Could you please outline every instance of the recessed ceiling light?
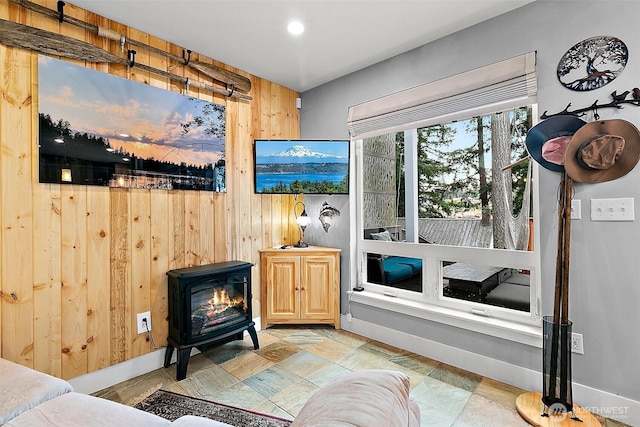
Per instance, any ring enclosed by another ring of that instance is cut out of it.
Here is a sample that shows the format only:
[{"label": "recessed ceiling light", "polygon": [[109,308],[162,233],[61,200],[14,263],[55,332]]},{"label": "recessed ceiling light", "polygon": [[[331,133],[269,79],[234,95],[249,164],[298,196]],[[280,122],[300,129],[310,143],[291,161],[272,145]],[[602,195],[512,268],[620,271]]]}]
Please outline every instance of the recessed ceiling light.
[{"label": "recessed ceiling light", "polygon": [[293,21],[288,24],[287,29],[290,34],[294,35],[298,35],[304,32],[304,26],[301,22],[297,21]]}]

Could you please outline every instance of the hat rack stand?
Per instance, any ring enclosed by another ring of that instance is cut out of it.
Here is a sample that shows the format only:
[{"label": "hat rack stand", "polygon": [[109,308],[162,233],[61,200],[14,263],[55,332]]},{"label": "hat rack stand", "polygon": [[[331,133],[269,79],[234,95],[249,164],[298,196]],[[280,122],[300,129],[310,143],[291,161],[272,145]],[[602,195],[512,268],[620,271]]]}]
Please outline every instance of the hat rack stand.
[{"label": "hat rack stand", "polygon": [[[542,119],[546,119],[550,117],[562,115],[572,115],[580,117],[589,111],[594,111],[594,119],[599,121],[598,109],[611,108],[622,109],[624,104],[640,106],[640,88],[636,87],[631,90],[627,90],[620,94],[615,91],[611,93],[612,102],[602,104],[598,104],[598,99],[594,103],[587,107],[569,111],[570,103],[565,107],[565,109],[557,113],[549,114],[548,115],[546,110],[540,117]],[[631,94],[631,100],[626,98]]]}]

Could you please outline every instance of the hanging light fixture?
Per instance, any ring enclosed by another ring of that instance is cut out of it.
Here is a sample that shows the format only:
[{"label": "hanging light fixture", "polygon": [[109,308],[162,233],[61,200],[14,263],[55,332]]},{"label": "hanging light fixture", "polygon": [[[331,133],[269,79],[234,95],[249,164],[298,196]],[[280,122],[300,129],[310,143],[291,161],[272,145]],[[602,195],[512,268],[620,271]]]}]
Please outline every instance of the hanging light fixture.
[{"label": "hanging light fixture", "polygon": [[[297,223],[300,229],[300,240],[294,246],[298,248],[305,248],[309,246],[304,242],[304,232],[306,228],[311,222],[311,218],[306,214],[305,206],[303,202],[297,202],[294,206],[294,214],[296,219],[296,223]],[[297,214],[297,209],[298,205],[302,205],[302,211],[300,215]]]}]

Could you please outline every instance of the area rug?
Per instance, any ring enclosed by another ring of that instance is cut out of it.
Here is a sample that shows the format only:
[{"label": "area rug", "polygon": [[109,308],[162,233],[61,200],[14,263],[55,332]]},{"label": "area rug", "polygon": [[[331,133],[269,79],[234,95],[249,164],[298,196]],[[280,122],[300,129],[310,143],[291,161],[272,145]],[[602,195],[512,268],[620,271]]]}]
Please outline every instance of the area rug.
[{"label": "area rug", "polygon": [[184,415],[200,416],[222,422],[238,427],[289,427],[292,421],[281,418],[214,402],[183,395],[163,390],[158,390],[134,406],[136,408],[157,415],[168,420],[173,421]]}]

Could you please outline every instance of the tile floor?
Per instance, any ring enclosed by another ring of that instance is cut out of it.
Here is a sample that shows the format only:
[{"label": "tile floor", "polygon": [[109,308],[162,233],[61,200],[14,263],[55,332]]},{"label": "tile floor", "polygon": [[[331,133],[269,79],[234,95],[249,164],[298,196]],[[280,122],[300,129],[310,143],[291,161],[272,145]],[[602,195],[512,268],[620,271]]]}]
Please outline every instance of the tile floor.
[{"label": "tile floor", "polygon": [[[349,371],[365,369],[394,369],[406,373],[411,380],[411,395],[421,408],[422,426],[462,427],[481,426],[527,426],[515,409],[515,399],[523,390],[399,349],[348,332],[326,327],[274,327],[258,332],[260,350],[254,350],[249,338],[209,349],[191,358],[188,365],[187,378],[177,382],[175,365],[153,371],[98,392],[93,395],[131,405],[136,403],[159,388],[289,419],[293,419],[311,394],[335,377]],[[625,425],[608,419],[598,419],[604,427],[612,427]]]}]

